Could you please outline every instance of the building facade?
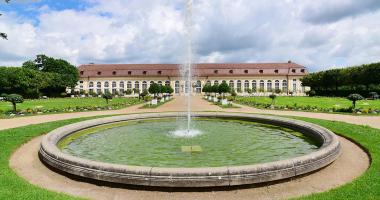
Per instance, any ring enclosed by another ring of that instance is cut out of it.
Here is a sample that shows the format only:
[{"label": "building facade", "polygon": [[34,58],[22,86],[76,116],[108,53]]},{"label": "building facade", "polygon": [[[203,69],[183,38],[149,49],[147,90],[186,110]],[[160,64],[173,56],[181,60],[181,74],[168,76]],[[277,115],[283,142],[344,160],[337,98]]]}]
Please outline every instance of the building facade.
[{"label": "building facade", "polygon": [[[300,79],[308,73],[304,66],[289,61],[286,63],[241,63],[235,64],[231,63],[211,64],[194,64],[192,71],[193,77],[191,85],[192,90],[192,94],[200,94],[204,85],[209,84],[219,84],[224,81],[240,95],[245,95],[250,91],[256,95],[267,95],[273,93],[278,93],[284,95],[305,95],[307,88],[303,87]],[[95,93],[99,94],[109,92],[116,94],[125,94],[126,91],[136,89],[142,91],[149,88],[152,83],[156,83],[164,85],[170,85],[174,90],[174,95],[182,95],[189,92],[189,88],[187,83],[181,76],[187,72],[181,71],[181,65],[175,64],[89,64],[79,66],[80,80],[75,90],[87,93]]]}]

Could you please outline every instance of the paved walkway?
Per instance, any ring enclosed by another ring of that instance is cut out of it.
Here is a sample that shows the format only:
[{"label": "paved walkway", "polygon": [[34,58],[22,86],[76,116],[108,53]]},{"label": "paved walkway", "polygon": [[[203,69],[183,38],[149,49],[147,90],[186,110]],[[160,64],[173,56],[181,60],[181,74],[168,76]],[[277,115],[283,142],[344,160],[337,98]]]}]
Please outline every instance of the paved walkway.
[{"label": "paved walkway", "polygon": [[[135,105],[121,110],[99,111],[90,112],[68,113],[46,115],[22,117],[7,119],[0,119],[0,130],[41,123],[75,118],[105,115],[128,114],[132,113],[151,112],[185,111],[186,111],[185,101],[185,97],[181,96],[175,98],[171,101],[155,109],[138,109],[143,105]],[[380,116],[357,116],[340,114],[318,113],[307,112],[291,111],[265,110],[258,109],[247,106],[239,105],[242,108],[223,109],[204,100],[199,96],[192,96],[192,111],[211,111],[234,112],[241,112],[265,114],[306,117],[338,121],[361,125],[366,125],[380,129]]]}]

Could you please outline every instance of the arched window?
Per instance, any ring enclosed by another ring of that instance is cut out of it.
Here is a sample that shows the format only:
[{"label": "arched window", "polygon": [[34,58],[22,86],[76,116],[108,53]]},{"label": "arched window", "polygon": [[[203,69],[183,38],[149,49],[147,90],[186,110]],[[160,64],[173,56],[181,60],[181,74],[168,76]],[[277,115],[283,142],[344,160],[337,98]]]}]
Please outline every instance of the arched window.
[{"label": "arched window", "polygon": [[147,87],[147,83],[148,82],[144,81],[142,83],[142,88],[143,92],[145,90],[147,90],[148,86]]},{"label": "arched window", "polygon": [[252,92],[256,92],[257,90],[257,84],[256,80],[253,80],[252,83]]},{"label": "arched window", "polygon": [[132,83],[133,82],[129,81],[127,83],[127,89],[132,89]]},{"label": "arched window", "polygon": [[241,80],[238,80],[237,83],[237,92],[241,93],[242,91],[242,85]]},{"label": "arched window", "polygon": [[280,84],[279,80],[276,80],[275,83],[275,90],[276,92],[280,90]]},{"label": "arched window", "polygon": [[206,83],[207,85],[211,85],[211,81],[207,81]]},{"label": "arched window", "polygon": [[124,82],[122,80],[119,84],[119,88],[123,89],[125,86]]},{"label": "arched window", "polygon": [[165,84],[165,86],[170,86],[170,81],[166,81]]},{"label": "arched window", "polygon": [[112,88],[116,88],[117,84],[115,81],[113,82],[112,83]]},{"label": "arched window", "polygon": [[229,87],[232,89],[234,89],[234,82],[235,81],[231,80],[229,82]]},{"label": "arched window", "polygon": [[97,88],[101,88],[101,82],[97,82]]},{"label": "arched window", "polygon": [[162,81],[158,81],[158,85],[162,85]]},{"label": "arched window", "polygon": [[185,93],[189,93],[191,86],[189,81],[185,81]]},{"label": "arched window", "polygon": [[89,86],[90,88],[94,87],[94,83],[93,82],[89,82]]},{"label": "arched window", "polygon": [[137,80],[135,83],[135,89],[141,90],[140,89],[140,84]]},{"label": "arched window", "polygon": [[149,86],[151,86],[154,82],[155,81],[150,81]]},{"label": "arched window", "polygon": [[288,85],[286,80],[283,80],[282,83],[282,91],[286,93],[288,92]]},{"label": "arched window", "polygon": [[109,82],[105,82],[104,85],[105,88],[108,88],[109,86]]},{"label": "arched window", "polygon": [[179,81],[175,81],[175,93],[178,94],[180,93],[180,82]]},{"label": "arched window", "polygon": [[264,81],[262,80],[260,80],[260,92],[264,92],[265,91],[264,87],[265,87]]},{"label": "arched window", "polygon": [[248,80],[245,80],[244,85],[244,91],[247,92],[249,88],[249,84],[250,85]]},{"label": "arched window", "polygon": [[272,82],[273,81],[269,80],[267,82],[267,90],[268,92],[272,92]]},{"label": "arched window", "polygon": [[195,87],[196,89],[196,93],[201,93],[202,89],[201,82],[199,79],[196,83]]},{"label": "arched window", "polygon": [[214,85],[218,85],[219,83],[216,79],[214,82]]}]

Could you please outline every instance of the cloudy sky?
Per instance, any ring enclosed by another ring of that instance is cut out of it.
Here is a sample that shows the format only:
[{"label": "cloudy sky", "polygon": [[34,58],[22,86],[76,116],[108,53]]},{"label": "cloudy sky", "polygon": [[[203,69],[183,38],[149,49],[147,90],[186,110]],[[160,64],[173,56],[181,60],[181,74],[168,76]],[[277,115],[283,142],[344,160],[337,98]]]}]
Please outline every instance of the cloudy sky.
[{"label": "cloudy sky", "polygon": [[[194,0],[193,16],[194,28],[194,62],[285,62],[289,60],[305,65],[312,71],[380,61],[380,0],[228,0]],[[186,0],[24,0],[13,0],[7,5],[1,0],[0,7],[0,31],[8,34],[9,40],[0,40],[0,65],[16,66],[40,53],[68,60],[74,64],[97,63],[183,63],[186,47],[186,31],[184,23],[186,7]]]}]

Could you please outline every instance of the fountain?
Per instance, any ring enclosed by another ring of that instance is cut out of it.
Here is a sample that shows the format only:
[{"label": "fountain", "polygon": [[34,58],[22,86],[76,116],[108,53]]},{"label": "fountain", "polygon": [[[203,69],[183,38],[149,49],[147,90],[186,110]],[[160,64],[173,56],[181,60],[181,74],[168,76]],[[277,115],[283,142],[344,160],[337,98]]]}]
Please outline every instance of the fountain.
[{"label": "fountain", "polygon": [[[192,0],[187,0],[187,6],[186,25],[187,29],[187,52],[186,61],[182,67],[183,75],[187,90],[187,112],[134,114],[89,120],[65,126],[52,131],[43,138],[39,153],[42,162],[54,169],[90,180],[103,181],[121,184],[166,187],[201,187],[232,186],[268,182],[290,178],[316,171],[330,164],[338,157],[340,150],[340,144],[337,136],[330,131],[317,125],[296,120],[284,118],[251,114],[214,112],[201,113],[192,113],[191,103],[192,81]],[[187,124],[187,129],[178,129],[176,122],[177,116],[187,116],[179,118]]]}]

